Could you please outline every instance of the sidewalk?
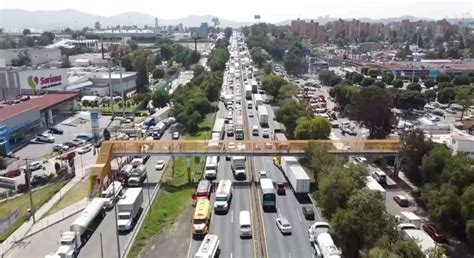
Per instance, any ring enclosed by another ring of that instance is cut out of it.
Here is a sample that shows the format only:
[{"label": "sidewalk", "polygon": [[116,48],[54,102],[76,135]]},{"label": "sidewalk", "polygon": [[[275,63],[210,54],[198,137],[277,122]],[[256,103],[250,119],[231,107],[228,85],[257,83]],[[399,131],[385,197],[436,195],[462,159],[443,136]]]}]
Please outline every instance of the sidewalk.
[{"label": "sidewalk", "polygon": [[[52,196],[50,200],[37,209],[35,213],[35,218],[38,219],[42,218],[56,203],[76,185],[84,179],[81,175],[87,176],[85,171],[88,171],[89,167],[80,168],[80,167],[76,169],[76,176],[67,183],[62,189]],[[34,227],[41,228],[41,225],[44,225],[44,223],[38,226],[34,225],[32,218],[31,220],[26,221],[12,234],[2,243],[0,245],[0,253],[3,257],[14,245],[18,241],[28,235]],[[51,225],[54,223],[56,223],[49,219],[46,223]],[[59,214],[55,219],[60,219]],[[41,220],[36,222],[39,223],[44,220]],[[50,218],[52,215],[47,217]]]}]

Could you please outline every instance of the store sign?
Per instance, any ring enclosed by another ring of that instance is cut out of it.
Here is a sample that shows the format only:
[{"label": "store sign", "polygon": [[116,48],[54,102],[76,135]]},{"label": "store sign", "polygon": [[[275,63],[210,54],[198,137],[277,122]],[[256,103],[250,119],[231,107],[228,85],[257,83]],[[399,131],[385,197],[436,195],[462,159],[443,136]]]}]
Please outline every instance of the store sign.
[{"label": "store sign", "polygon": [[99,138],[99,111],[92,111],[90,112],[91,118],[91,122],[92,132],[93,136],[97,139]]},{"label": "store sign", "polygon": [[67,69],[39,69],[35,70],[29,70],[18,72],[22,89],[30,89],[33,91],[46,89],[58,86],[66,86],[68,81],[67,78]]}]

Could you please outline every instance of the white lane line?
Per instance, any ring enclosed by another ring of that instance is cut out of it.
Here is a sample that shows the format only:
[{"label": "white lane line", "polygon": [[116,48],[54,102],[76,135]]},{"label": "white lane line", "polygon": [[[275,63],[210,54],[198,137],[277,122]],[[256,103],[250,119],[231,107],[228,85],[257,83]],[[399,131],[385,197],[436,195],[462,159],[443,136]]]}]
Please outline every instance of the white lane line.
[{"label": "white lane line", "polygon": [[281,211],[278,207],[277,211],[278,215],[281,215]]},{"label": "white lane line", "polygon": [[302,218],[301,217],[298,209],[296,209],[297,214],[300,221],[301,222],[302,222]]},{"label": "white lane line", "polygon": [[188,248],[188,249],[186,257],[189,258],[190,256],[189,257],[191,249],[191,248],[193,241],[192,237]]},{"label": "white lane line", "polygon": [[233,223],[233,212],[234,211],[230,210],[231,214],[231,223]]},{"label": "white lane line", "polygon": [[292,257],[290,252],[289,254],[288,252],[288,257],[291,258]]},{"label": "white lane line", "polygon": [[233,256],[233,253],[231,251],[230,256],[230,258],[234,257]]}]

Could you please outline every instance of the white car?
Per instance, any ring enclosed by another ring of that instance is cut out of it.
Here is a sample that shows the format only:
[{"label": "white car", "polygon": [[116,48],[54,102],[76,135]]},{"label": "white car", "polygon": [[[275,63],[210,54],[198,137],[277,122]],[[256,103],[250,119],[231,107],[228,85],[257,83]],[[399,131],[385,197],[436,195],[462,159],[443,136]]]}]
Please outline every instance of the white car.
[{"label": "white car", "polygon": [[267,138],[269,138],[269,130],[267,129],[263,129],[262,132],[262,137]]},{"label": "white car", "polygon": [[158,160],[155,166],[155,169],[158,170],[163,170],[166,164],[167,163],[163,160]]},{"label": "white car", "polygon": [[254,115],[252,111],[250,109],[248,112],[248,116],[251,117],[255,116]]},{"label": "white car", "polygon": [[27,168],[28,170],[33,171],[38,170],[43,168],[41,167],[43,167],[41,162],[37,161],[29,163],[28,162]]},{"label": "white car", "polygon": [[55,137],[51,135],[53,134],[44,133],[39,135],[38,134],[37,139],[38,141],[52,143],[55,141]]},{"label": "white car", "polygon": [[260,178],[266,178],[267,176],[267,172],[265,170],[261,170],[260,172],[259,170],[259,174]]},{"label": "white car", "polygon": [[82,147],[77,150],[78,154],[84,154],[90,152],[92,150],[91,146],[84,146]]},{"label": "white car", "polygon": [[172,135],[172,139],[175,140],[179,139],[180,135],[179,132],[174,132]]},{"label": "white car", "polygon": [[446,108],[446,112],[452,114],[456,114],[456,111],[454,109],[450,108]]},{"label": "white car", "polygon": [[276,220],[276,224],[278,228],[282,234],[291,234],[292,232],[292,228],[289,222],[286,218],[279,216]]}]

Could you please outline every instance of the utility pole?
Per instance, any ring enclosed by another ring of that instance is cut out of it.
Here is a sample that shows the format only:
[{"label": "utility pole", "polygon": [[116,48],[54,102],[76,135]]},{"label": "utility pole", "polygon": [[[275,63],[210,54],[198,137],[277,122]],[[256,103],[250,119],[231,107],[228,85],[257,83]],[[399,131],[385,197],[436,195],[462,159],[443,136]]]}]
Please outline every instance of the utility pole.
[{"label": "utility pole", "polygon": [[28,165],[28,159],[25,159],[26,166],[25,173],[25,182],[28,189],[30,202],[30,208],[31,216],[33,220],[33,224],[37,223],[36,222],[35,217],[35,209],[33,203],[30,180],[31,174],[30,168],[29,170]]},{"label": "utility pole", "polygon": [[108,61],[108,65],[109,85],[110,104],[111,108],[111,112],[112,120],[114,117],[114,104],[113,95],[112,78],[111,74],[112,72],[112,63],[110,59]]},{"label": "utility pole", "polygon": [[123,60],[119,59],[119,63],[120,85],[120,89],[122,92],[122,116],[125,117],[125,90],[123,86],[122,75],[122,61]]},{"label": "utility pole", "polygon": [[[119,239],[119,235],[118,220],[117,203],[115,203],[114,208],[115,226],[116,232],[116,236],[117,248],[118,256],[119,258],[121,257],[120,244]],[[117,201],[115,196],[115,172],[113,176],[114,180],[112,182],[113,190],[114,202]]]}]

